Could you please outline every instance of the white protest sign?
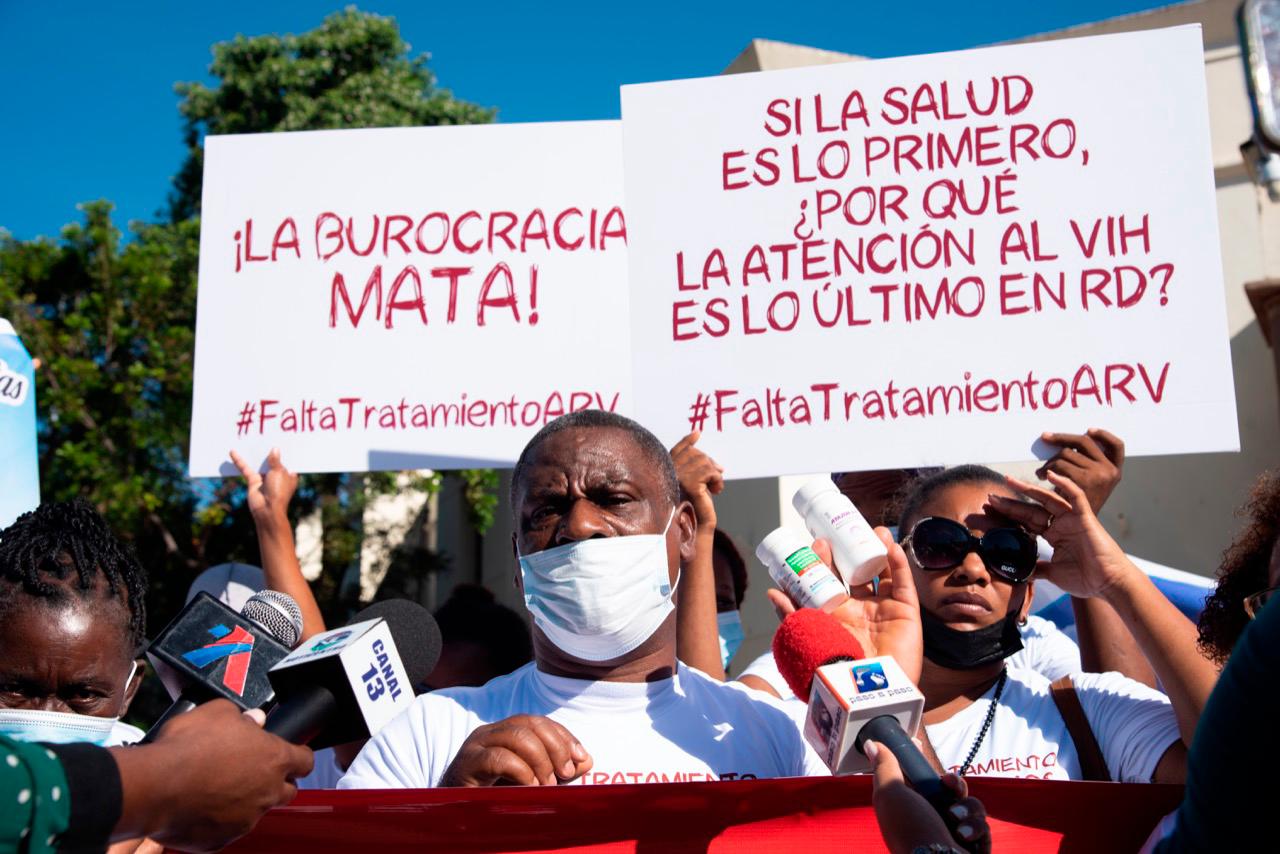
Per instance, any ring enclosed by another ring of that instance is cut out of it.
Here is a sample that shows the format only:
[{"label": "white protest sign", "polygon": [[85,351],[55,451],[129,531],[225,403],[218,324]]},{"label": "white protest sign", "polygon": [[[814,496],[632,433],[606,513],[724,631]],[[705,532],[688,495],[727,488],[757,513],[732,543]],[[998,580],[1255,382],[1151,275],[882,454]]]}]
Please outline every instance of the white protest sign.
[{"label": "white protest sign", "polygon": [[1132,454],[1235,450],[1238,445],[1212,170],[1200,28],[1188,28],[623,87],[624,158],[630,245],[635,411],[666,443],[701,428],[704,448],[734,477],[1029,458],[1040,432],[1105,427],[1124,437]]},{"label": "white protest sign", "polygon": [[206,140],[190,470],[193,476],[233,473],[227,452],[235,447],[255,462],[280,445],[287,466],[305,472],[511,465],[532,433],[559,414],[583,407],[630,411],[626,228],[621,207],[620,130],[618,122],[381,129],[215,137]]}]

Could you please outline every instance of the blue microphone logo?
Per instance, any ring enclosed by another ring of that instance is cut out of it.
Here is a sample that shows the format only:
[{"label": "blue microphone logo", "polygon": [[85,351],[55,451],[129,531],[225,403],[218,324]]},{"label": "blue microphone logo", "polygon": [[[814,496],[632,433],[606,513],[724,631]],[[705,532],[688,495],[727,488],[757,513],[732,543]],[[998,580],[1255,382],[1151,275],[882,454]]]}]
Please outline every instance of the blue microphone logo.
[{"label": "blue microphone logo", "polygon": [[888,689],[889,681],[879,661],[866,664],[853,666],[852,673],[856,689],[860,694]]}]

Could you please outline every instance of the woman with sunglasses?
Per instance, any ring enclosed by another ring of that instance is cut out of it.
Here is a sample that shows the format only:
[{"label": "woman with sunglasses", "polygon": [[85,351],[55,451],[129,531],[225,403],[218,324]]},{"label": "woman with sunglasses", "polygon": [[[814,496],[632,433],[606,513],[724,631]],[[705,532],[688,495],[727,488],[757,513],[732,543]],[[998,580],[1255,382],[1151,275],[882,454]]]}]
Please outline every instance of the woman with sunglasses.
[{"label": "woman with sunglasses", "polygon": [[[959,466],[918,482],[904,501],[900,529],[920,599],[925,657],[920,685],[926,699],[924,720],[929,740],[943,767],[960,773],[1057,779],[1108,779],[1131,782],[1180,782],[1185,776],[1186,748],[1215,677],[1214,667],[1196,652],[1194,628],[1126,557],[1095,517],[1082,490],[1069,479],[1047,472],[1053,491],[1021,483],[979,466]],[[1043,535],[1055,548],[1053,560],[1040,568],[1055,584],[1074,596],[1102,598],[1115,608],[1146,654],[1169,697],[1117,673],[1073,674],[1070,682],[1097,750],[1076,745],[1047,678],[1034,672],[1006,666],[1006,660],[1021,648],[1018,625],[1030,611],[1037,564],[1035,534]]]}]

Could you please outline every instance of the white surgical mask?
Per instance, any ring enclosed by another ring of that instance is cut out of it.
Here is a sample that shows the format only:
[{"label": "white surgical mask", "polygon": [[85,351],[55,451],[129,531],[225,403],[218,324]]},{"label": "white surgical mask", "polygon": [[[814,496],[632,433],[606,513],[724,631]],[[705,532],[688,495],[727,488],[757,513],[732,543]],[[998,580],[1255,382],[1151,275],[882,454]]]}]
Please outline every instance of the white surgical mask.
[{"label": "white surgical mask", "polygon": [[730,662],[744,639],[744,633],[739,610],[717,613],[718,634],[723,667],[727,671]]},{"label": "white surgical mask", "polygon": [[661,534],[629,535],[582,540],[519,557],[526,605],[536,624],[556,647],[576,658],[587,661],[609,661],[626,655],[649,639],[674,609],[672,598],[675,588],[670,582],[665,536],[674,516],[674,509]]},{"label": "white surgical mask", "polygon": [[72,713],[25,709],[0,709],[0,734],[20,741],[58,744],[77,743],[88,743],[105,747],[117,746],[140,741],[144,735],[142,731],[113,717],[101,717]]}]

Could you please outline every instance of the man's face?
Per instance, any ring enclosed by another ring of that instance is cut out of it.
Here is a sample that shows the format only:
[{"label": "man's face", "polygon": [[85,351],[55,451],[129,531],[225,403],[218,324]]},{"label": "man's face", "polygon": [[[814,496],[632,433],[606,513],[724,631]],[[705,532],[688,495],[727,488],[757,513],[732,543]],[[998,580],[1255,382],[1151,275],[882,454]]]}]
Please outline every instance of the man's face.
[{"label": "man's face", "polygon": [[[593,427],[567,429],[553,435],[539,446],[525,468],[516,498],[516,546],[522,556],[569,543],[593,538],[662,533],[673,511],[660,469],[647,456],[625,429]],[[680,504],[667,530],[668,562],[673,584],[684,549],[689,552],[687,559],[692,559],[693,510],[685,503]]]}]

